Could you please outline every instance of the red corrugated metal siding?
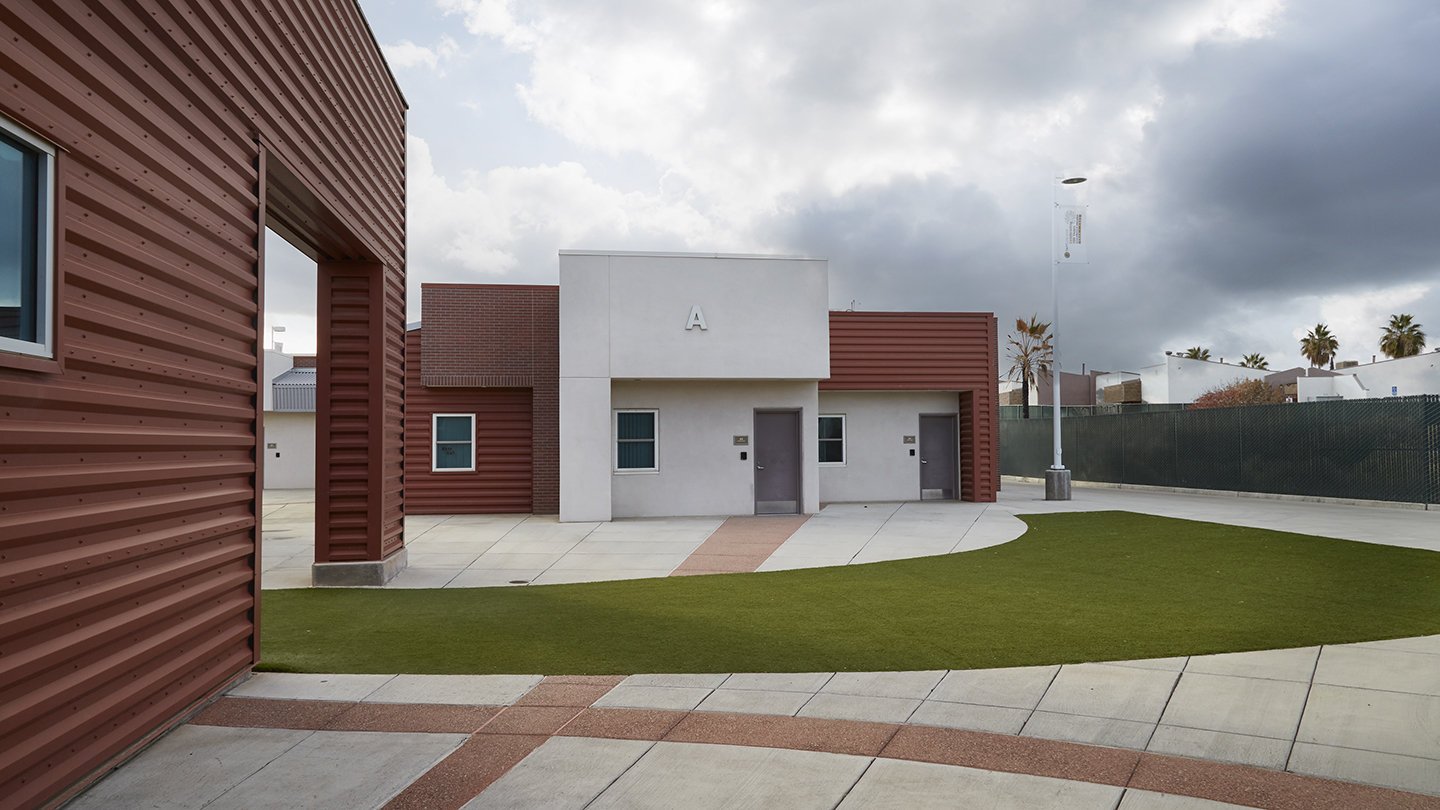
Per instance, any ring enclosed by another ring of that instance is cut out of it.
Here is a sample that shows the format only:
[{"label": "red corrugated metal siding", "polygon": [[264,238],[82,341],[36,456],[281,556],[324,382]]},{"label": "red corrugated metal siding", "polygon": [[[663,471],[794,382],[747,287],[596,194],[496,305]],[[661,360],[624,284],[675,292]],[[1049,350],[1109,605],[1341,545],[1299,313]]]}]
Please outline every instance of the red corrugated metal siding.
[{"label": "red corrugated metal siding", "polygon": [[997,321],[991,313],[830,312],[830,378],[819,383],[820,390],[930,390],[960,392],[960,437],[961,495],[964,500],[994,502],[999,486],[995,406],[998,363]]},{"label": "red corrugated metal siding", "polygon": [[[421,329],[408,332],[406,419],[406,512],[410,514],[524,513],[533,511],[533,481],[532,396],[530,388],[427,388],[420,383]],[[438,413],[476,413],[476,470],[472,472],[432,472],[432,415]]]},{"label": "red corrugated metal siding", "polygon": [[[59,159],[57,233],[58,363],[0,356],[0,808],[33,808],[69,791],[98,767],[177,717],[253,663],[256,638],[256,386],[262,225],[268,221],[319,258],[364,258],[385,265],[386,317],[403,324],[405,106],[355,5],[347,0],[306,0],[276,5],[237,0],[179,3],[172,0],[7,0],[0,10],[0,110],[65,150]],[[403,343],[393,328],[385,346],[385,520],[399,523]]]}]

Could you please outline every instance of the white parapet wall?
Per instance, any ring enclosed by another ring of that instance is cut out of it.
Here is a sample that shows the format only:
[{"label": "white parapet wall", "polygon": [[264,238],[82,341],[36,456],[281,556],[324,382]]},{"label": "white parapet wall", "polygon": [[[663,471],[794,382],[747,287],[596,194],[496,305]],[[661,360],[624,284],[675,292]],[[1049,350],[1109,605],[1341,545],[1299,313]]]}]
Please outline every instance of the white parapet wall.
[{"label": "white parapet wall", "polygon": [[959,397],[957,392],[899,391],[850,392],[822,391],[819,395],[819,414],[845,416],[845,463],[820,466],[820,499],[824,502],[883,501],[917,500],[920,496],[920,476],[919,457],[910,455],[911,449],[918,449],[918,443],[905,444],[905,436],[918,437],[920,415],[958,414]]},{"label": "white parapet wall", "polygon": [[1405,358],[1393,359],[1336,370],[1339,374],[1355,377],[1366,393],[1361,395],[1371,397],[1408,396],[1431,394],[1440,394],[1440,353],[1433,351]]},{"label": "white parapet wall", "polygon": [[[753,500],[742,506],[742,498],[754,496],[730,481],[725,492],[669,500],[671,508],[650,502],[672,482],[659,483],[669,454],[683,450],[702,452],[710,438],[689,413],[700,405],[682,387],[665,390],[674,403],[660,415],[662,473],[650,483],[622,482],[614,469],[613,409],[639,406],[618,404],[611,397],[633,392],[622,383],[654,381],[712,381],[732,383],[709,388],[723,403],[729,421],[737,412],[772,407],[769,388],[739,384],[748,381],[787,381],[811,392],[787,394],[802,410],[806,452],[804,512],[817,510],[818,477],[814,456],[816,382],[829,376],[828,269],[826,260],[786,257],[584,251],[560,251],[560,464],[562,521],[610,520],[613,516],[747,513],[754,508]],[[696,512],[713,499],[738,509]],[[685,442],[671,441],[669,423],[677,419]],[[686,486],[704,485],[704,478],[690,481]]]}]

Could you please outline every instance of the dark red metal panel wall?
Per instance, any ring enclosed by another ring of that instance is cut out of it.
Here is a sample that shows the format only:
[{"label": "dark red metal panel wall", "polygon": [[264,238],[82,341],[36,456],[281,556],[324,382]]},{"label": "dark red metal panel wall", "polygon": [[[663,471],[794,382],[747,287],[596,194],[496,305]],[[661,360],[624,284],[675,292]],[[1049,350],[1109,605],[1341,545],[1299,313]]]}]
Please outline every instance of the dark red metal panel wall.
[{"label": "dark red metal panel wall", "polygon": [[[423,353],[410,360],[410,366],[420,365],[420,378],[411,377],[406,396],[427,395],[421,388],[462,387],[530,387],[532,395],[531,511],[541,515],[559,513],[559,297],[557,286],[430,284],[422,286],[422,337]],[[407,456],[407,476],[417,471],[411,456]]]},{"label": "dark red metal panel wall", "polygon": [[999,486],[998,446],[995,403],[997,396],[998,366],[997,321],[991,313],[857,312],[830,312],[830,378],[819,383],[819,390],[936,390],[960,392],[960,454],[963,500],[994,502]]},{"label": "dark red metal panel wall", "polygon": [[[524,513],[533,511],[533,406],[531,388],[424,387],[420,379],[422,328],[407,333],[406,454],[406,514]],[[476,471],[432,471],[432,416],[437,413],[476,414]]]},{"label": "dark red metal panel wall", "polygon": [[[98,768],[165,727],[252,664],[257,640],[256,387],[262,230],[267,221],[318,259],[361,259],[380,265],[387,317],[403,323],[405,106],[353,1],[311,0],[271,4],[240,0],[8,0],[0,5],[0,111],[62,148],[58,175],[57,360],[41,361],[0,354],[0,808],[34,808],[67,794]],[[403,342],[397,332],[385,337],[380,384],[386,470],[383,518],[399,521]]]}]

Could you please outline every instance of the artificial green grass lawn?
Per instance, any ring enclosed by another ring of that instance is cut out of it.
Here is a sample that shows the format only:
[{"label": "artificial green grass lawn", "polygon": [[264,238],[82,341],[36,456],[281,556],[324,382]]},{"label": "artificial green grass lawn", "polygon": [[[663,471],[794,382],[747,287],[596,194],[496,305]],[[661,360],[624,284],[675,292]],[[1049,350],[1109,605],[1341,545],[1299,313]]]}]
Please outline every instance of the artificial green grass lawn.
[{"label": "artificial green grass lawn", "polygon": [[1011,543],[972,552],[872,564],[766,573],[700,576],[511,588],[424,590],[312,589],[263,592],[262,670],[340,673],[514,673],[581,674],[909,670],[981,668],[1142,658],[1305,646],[1440,633],[1440,553],[1122,512],[1025,516],[1030,531]]}]

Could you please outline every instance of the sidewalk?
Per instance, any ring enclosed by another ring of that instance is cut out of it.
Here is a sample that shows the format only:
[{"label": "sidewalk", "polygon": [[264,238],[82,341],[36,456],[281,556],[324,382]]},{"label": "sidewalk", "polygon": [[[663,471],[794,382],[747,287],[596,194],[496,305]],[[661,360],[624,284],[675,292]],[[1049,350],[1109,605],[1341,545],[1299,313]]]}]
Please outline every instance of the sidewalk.
[{"label": "sidewalk", "polygon": [[968,671],[588,677],[257,674],[78,799],[75,810],[106,808],[513,808],[903,808],[917,810],[975,805],[1002,810],[1148,810],[1440,808],[1440,636],[1364,644],[1101,664]]},{"label": "sidewalk", "polygon": [[[1440,808],[1440,636],[1345,645],[1151,660],[970,671],[850,673],[588,676],[255,675],[80,797],[73,808],[513,808],[946,808],[1148,810]],[[833,504],[805,522],[790,521],[766,558],[745,563],[761,570],[848,564],[967,550],[1009,541],[1025,530],[1016,513],[1116,509],[1440,550],[1440,515],[1435,512],[1116,490],[1077,489],[1073,502],[1045,503],[1040,486],[1007,483],[998,504]],[[678,573],[723,522],[718,518],[576,524],[519,515],[411,518],[412,581],[392,587],[501,585],[528,572],[535,583]],[[308,574],[308,504],[303,494],[267,495],[265,543],[267,588],[286,569]],[[664,563],[634,566],[636,555]]]}]

